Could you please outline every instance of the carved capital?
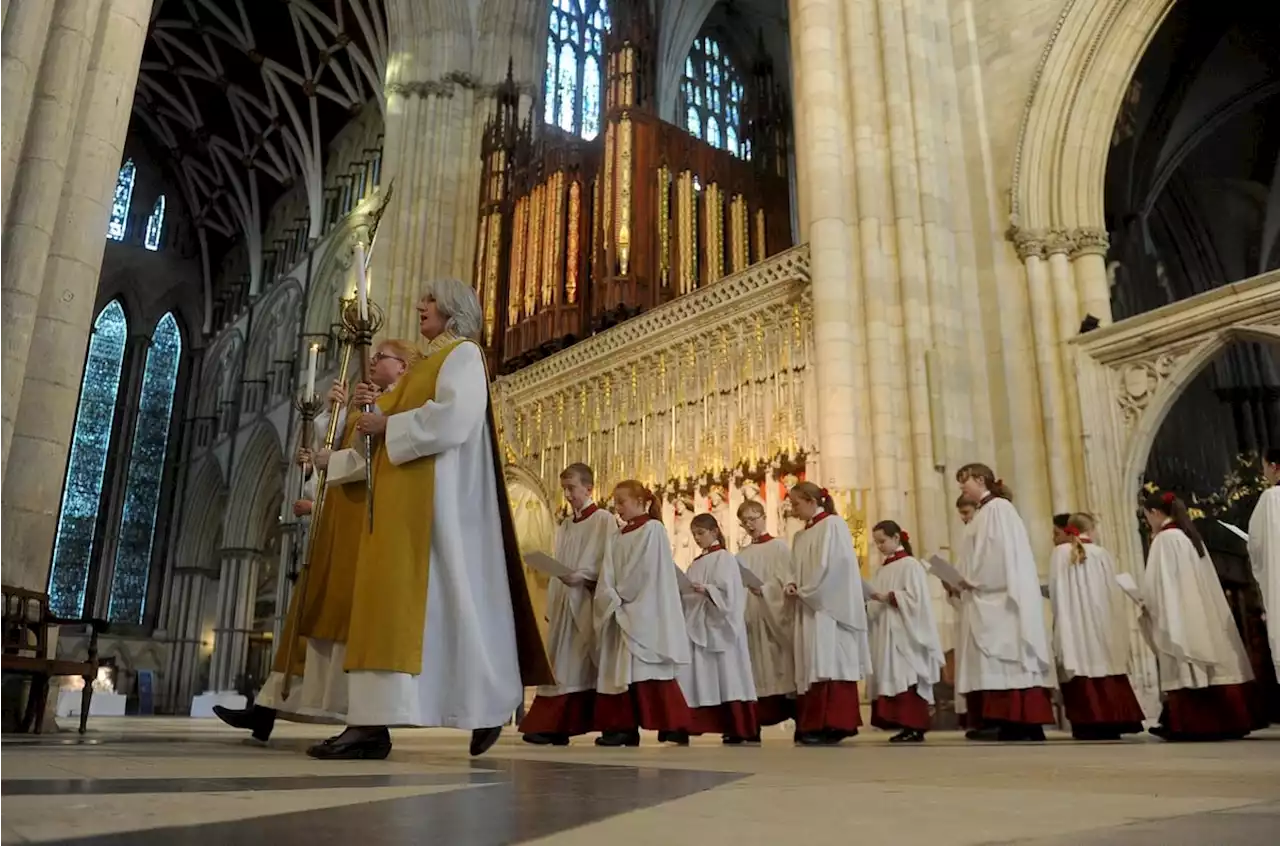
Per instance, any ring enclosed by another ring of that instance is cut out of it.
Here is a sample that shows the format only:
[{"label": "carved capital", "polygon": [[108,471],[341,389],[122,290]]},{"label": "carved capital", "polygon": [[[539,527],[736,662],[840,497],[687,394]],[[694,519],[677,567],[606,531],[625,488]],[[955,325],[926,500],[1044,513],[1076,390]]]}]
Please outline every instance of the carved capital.
[{"label": "carved capital", "polygon": [[1109,238],[1105,230],[1097,227],[1081,227],[1071,231],[1070,238],[1074,243],[1074,247],[1071,251],[1072,258],[1087,254],[1093,254],[1105,256],[1109,247]]},{"label": "carved capital", "polygon": [[1020,260],[1025,261],[1031,257],[1043,258],[1046,253],[1046,233],[1041,230],[1026,230],[1014,225],[1007,231],[1006,236],[1013,244]]},{"label": "carved capital", "polygon": [[1065,254],[1069,255],[1075,250],[1076,246],[1073,233],[1059,229],[1054,229],[1047,233],[1044,240],[1045,250],[1048,255]]}]

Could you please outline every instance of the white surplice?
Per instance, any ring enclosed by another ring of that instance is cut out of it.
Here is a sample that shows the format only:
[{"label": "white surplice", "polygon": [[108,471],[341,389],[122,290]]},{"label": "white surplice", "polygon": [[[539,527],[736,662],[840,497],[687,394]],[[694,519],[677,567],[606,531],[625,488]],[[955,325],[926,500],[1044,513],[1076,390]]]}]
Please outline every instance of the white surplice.
[{"label": "white surplice", "polygon": [[[276,710],[279,717],[289,720],[340,724],[346,721],[348,688],[344,671],[345,645],[327,640],[303,638],[305,653],[302,678],[294,678],[287,698],[283,696],[284,674],[276,671],[270,673],[255,698],[255,705]],[[329,420],[329,411],[319,414],[314,422],[316,443],[323,444]],[[314,502],[317,492],[315,472],[303,485],[302,498]],[[301,518],[309,532],[314,523],[312,516]],[[338,432],[340,437],[345,420],[345,411],[339,417]],[[286,643],[280,643],[276,649],[286,649]]]},{"label": "white surplice", "polygon": [[1156,653],[1161,691],[1245,683],[1254,678],[1249,659],[1237,629],[1214,566],[1208,557],[1198,555],[1194,545],[1184,532],[1170,525],[1157,532],[1152,540],[1141,587],[1143,604]]},{"label": "white surplice", "polygon": [[1127,674],[1129,652],[1128,601],[1115,580],[1116,570],[1113,558],[1107,550],[1090,542],[1084,542],[1085,561],[1075,562],[1073,543],[1060,544],[1053,551],[1050,562],[1049,590],[1053,616],[1053,646],[1063,682],[1075,677],[1098,678]]},{"label": "white surplice", "polygon": [[[558,578],[552,578],[548,585],[547,608],[547,644],[558,685],[538,687],[538,696],[555,696],[594,689],[598,675],[593,596],[587,585],[569,586]],[[617,521],[612,513],[593,504],[583,510],[590,513],[579,520],[567,519],[559,525],[555,543],[555,558],[591,582],[597,581],[605,562],[611,558],[618,533]]]},{"label": "white surplice", "polygon": [[746,611],[747,640],[757,697],[795,694],[794,603],[783,595],[784,586],[791,582],[791,551],[786,541],[778,538],[772,538],[763,542],[753,543],[739,551],[737,560],[763,582],[760,597],[748,591]]},{"label": "white surplice", "polygon": [[868,626],[860,570],[847,523],[837,515],[820,513],[819,518],[795,536],[792,549],[792,571],[799,594],[795,601],[794,645],[797,693],[804,694],[812,684],[827,681],[862,681],[869,671],[871,664],[868,640]]},{"label": "white surplice", "polygon": [[872,664],[869,692],[872,698],[898,696],[913,687],[926,702],[933,703],[933,687],[939,681],[945,661],[941,647],[929,589],[929,580],[924,564],[912,556],[904,556],[883,565],[870,580],[876,593],[885,596],[893,592],[897,605],[896,609],[886,601],[868,602]]},{"label": "white surplice", "polygon": [[989,496],[976,514],[964,536],[957,568],[967,581],[978,589],[963,591],[960,602],[959,639],[956,648],[956,693],[963,694],[979,691],[1014,690],[1054,686],[1039,582],[1033,553],[1024,524],[1013,505],[1005,499]]},{"label": "white surplice", "polygon": [[349,725],[438,726],[471,729],[499,726],[507,722],[524,698],[500,517],[497,482],[486,412],[490,396],[482,351],[473,343],[461,343],[450,352],[440,368],[434,398],[415,410],[389,416],[384,441],[391,463],[401,465],[426,456],[435,456],[433,518],[421,673],[415,674],[384,671],[349,671]]},{"label": "white surplice", "polygon": [[596,623],[599,648],[597,691],[603,694],[622,694],[634,682],[676,680],[679,666],[690,662],[690,643],[685,624],[670,541],[662,524],[654,520],[646,520],[635,528],[621,531],[615,542],[612,558],[602,568],[595,595]]},{"label": "white surplice", "polygon": [[1260,589],[1267,616],[1267,627],[1271,653],[1278,677],[1280,677],[1280,486],[1272,486],[1261,494],[1249,521],[1249,537],[1248,548],[1252,570]]},{"label": "white surplice", "polygon": [[720,549],[699,555],[692,563],[687,574],[691,583],[705,587],[706,594],[689,593],[682,596],[684,617],[691,646],[689,663],[680,667],[677,678],[688,705],[692,707],[708,707],[730,702],[756,701],[756,693],[747,641],[745,618],[748,592],[743,584],[740,567],[733,553]]}]

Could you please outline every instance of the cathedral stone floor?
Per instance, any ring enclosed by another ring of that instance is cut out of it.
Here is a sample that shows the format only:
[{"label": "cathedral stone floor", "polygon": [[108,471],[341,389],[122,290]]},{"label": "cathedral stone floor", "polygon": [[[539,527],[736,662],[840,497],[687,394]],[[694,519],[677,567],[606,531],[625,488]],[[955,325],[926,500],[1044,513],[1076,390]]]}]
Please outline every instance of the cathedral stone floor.
[{"label": "cathedral stone floor", "polygon": [[137,846],[199,844],[341,846],[552,844],[559,846],[672,846],[890,843],[894,846],[992,844],[1039,846],[1219,846],[1275,843],[1280,826],[1280,731],[1270,730],[1248,740],[1225,744],[1169,745],[1145,738],[1118,743],[1077,743],[1058,733],[1042,745],[992,746],[968,744],[957,734],[939,732],[919,747],[888,746],[886,733],[870,730],[839,749],[794,748],[783,731],[775,728],[760,748],[726,748],[707,738],[686,748],[659,747],[651,736],[640,749],[603,750],[582,739],[565,749],[526,747],[510,730],[485,758],[469,759],[465,734],[440,730],[394,731],[395,749],[385,762],[316,762],[302,755],[307,742],[330,734],[324,727],[280,724],[269,747],[252,746],[214,721],[154,718],[95,718],[85,739],[73,734],[4,738],[2,756],[2,842]]}]

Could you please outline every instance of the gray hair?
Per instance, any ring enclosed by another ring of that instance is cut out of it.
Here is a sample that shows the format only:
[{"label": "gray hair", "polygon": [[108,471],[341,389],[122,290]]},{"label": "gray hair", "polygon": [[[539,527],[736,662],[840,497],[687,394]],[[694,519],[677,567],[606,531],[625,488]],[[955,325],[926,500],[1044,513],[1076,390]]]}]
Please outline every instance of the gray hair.
[{"label": "gray hair", "polygon": [[447,318],[446,329],[459,336],[475,340],[480,337],[483,317],[480,303],[477,295],[472,287],[455,278],[442,278],[427,283],[423,290],[423,296],[432,298],[441,314]]}]

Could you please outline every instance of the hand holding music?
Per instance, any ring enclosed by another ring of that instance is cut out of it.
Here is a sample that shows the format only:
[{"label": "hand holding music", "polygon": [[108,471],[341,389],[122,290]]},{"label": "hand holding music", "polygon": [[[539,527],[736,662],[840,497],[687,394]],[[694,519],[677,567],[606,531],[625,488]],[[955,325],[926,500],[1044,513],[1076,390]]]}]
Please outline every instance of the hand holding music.
[{"label": "hand holding music", "polygon": [[784,595],[788,597],[794,597],[798,596],[798,589],[797,585],[793,583],[789,583],[784,588]]},{"label": "hand holding music", "polygon": [[705,585],[694,583],[692,583],[692,589],[695,593],[706,596],[709,591]]},{"label": "hand holding music", "polygon": [[762,588],[756,587],[752,587],[747,589],[753,594],[759,597],[763,596]]},{"label": "hand holding music", "polygon": [[572,587],[578,587],[585,584],[586,580],[582,574],[578,572],[573,572],[559,578],[566,585]]}]

